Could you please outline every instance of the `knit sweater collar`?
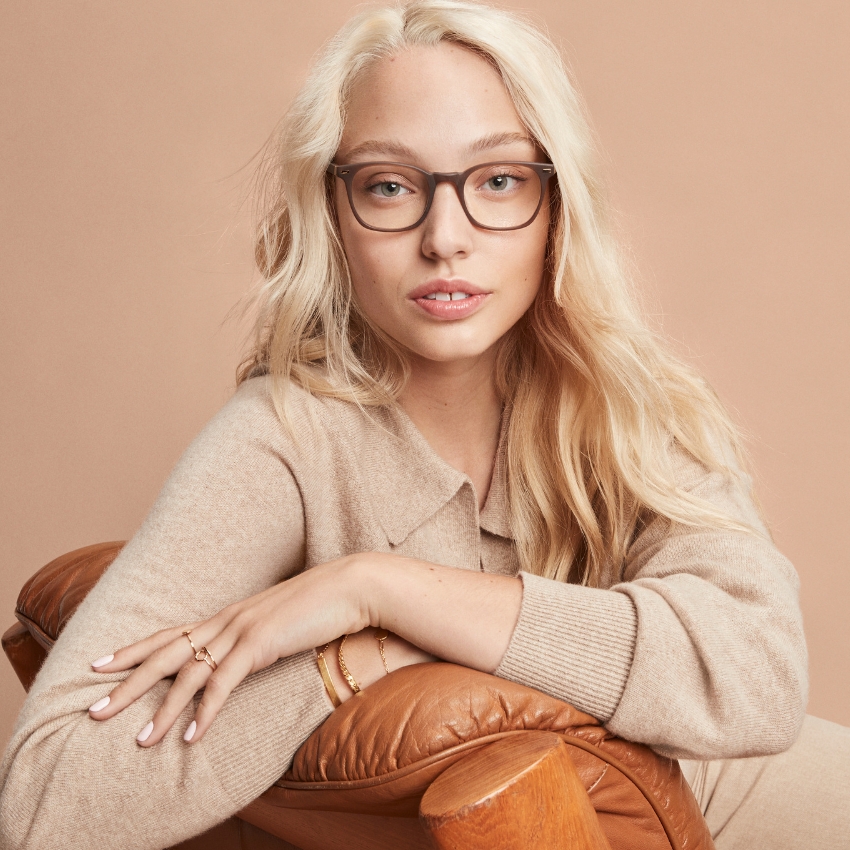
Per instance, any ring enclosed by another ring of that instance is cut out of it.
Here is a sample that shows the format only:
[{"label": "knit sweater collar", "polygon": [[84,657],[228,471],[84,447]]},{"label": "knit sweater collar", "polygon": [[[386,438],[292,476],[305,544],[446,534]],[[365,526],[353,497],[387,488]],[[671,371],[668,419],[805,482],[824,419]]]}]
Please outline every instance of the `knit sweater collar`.
[{"label": "knit sweater collar", "polygon": [[401,407],[396,405],[375,410],[375,439],[368,442],[363,454],[364,477],[378,520],[392,545],[398,545],[457,495],[463,488],[469,488],[478,526],[485,531],[510,539],[511,535],[506,488],[506,420],[502,424],[492,479],[484,507],[479,513],[474,486],[468,476],[451,466],[437,454]]}]

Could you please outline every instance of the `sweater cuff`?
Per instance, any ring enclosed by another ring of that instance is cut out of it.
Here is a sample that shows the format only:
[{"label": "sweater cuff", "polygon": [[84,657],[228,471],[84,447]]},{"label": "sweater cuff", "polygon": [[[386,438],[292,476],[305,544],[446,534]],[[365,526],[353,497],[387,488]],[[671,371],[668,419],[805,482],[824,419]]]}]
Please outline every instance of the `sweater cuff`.
[{"label": "sweater cuff", "polygon": [[561,582],[520,571],[523,587],[523,596],[519,618],[506,652],[494,674],[552,695],[597,718],[604,723],[614,714],[626,685],[633,659],[637,630],[637,614],[631,599],[623,593]]}]

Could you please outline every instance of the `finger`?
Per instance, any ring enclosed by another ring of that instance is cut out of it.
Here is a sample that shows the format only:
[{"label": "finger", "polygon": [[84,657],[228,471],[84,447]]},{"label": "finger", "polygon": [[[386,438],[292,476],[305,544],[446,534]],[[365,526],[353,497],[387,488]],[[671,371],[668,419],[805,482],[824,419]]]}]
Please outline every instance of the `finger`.
[{"label": "finger", "polygon": [[162,630],[140,641],[117,650],[113,653],[102,657],[92,662],[92,668],[97,672],[119,672],[138,665],[160,648],[181,637],[188,649],[189,644],[182,632],[192,630],[199,624],[190,624],[190,625]]},{"label": "finger", "polygon": [[[108,719],[118,713],[147,692],[159,681],[176,673],[188,661],[194,658],[194,654],[185,636],[179,634],[168,643],[156,649],[123,681],[118,684],[106,698],[100,700],[89,708],[90,716],[98,720]],[[207,623],[198,632],[198,634],[208,633],[211,638],[215,633]]]},{"label": "finger", "polygon": [[197,661],[194,657],[184,664],[162,703],[154,714],[151,722],[141,729],[136,742],[143,747],[151,747],[158,743],[173,726],[198,691],[206,686],[213,672],[212,668],[203,661]]},{"label": "finger", "polygon": [[[151,722],[143,728],[137,741],[141,746],[153,746],[169,731],[200,688],[208,687],[217,667],[216,658],[226,658],[238,638],[232,629],[230,634],[222,634],[208,644],[202,645],[194,657],[183,665],[161,705],[157,710]],[[197,654],[202,654],[200,659]]]},{"label": "finger", "polygon": [[195,728],[190,724],[183,738],[189,743],[197,743],[210,727],[230,694],[245,678],[253,672],[254,663],[252,651],[246,646],[245,641],[241,641],[229,652],[218,666],[217,670],[210,675],[207,681],[204,693],[196,710],[193,720]]}]

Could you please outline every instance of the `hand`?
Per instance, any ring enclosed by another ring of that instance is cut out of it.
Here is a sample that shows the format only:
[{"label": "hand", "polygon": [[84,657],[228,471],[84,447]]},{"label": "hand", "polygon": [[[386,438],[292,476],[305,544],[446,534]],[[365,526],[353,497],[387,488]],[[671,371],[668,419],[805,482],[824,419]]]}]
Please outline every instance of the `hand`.
[{"label": "hand", "polygon": [[[93,720],[108,720],[143,695],[162,679],[177,674],[163,702],[137,740],[145,748],[159,742],[200,689],[206,689],[183,739],[194,744],[202,738],[231,692],[243,679],[283,658],[322,645],[344,633],[360,632],[368,623],[368,606],[362,601],[355,559],[343,558],[313,568],[249,598],[228,606],[210,619],[160,631],[143,640],[116,651],[112,659],[95,667],[96,671],[113,673],[140,665],[104,699],[88,710]],[[187,629],[199,656],[194,653],[185,632]]]}]

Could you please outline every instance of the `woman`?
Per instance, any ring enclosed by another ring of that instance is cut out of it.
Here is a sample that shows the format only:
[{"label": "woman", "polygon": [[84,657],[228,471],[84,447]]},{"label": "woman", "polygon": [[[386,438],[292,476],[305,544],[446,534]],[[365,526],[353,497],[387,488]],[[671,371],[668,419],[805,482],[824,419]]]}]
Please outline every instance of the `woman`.
[{"label": "woman", "polygon": [[163,847],[205,830],[254,799],[284,772],[299,745],[353,689],[341,668],[331,663],[326,686],[316,656],[336,658],[342,640],[348,674],[362,688],[396,667],[437,657],[528,684],[595,714],[615,733],[681,759],[703,796],[732,801],[717,822],[733,836],[755,828],[740,800],[758,797],[754,775],[715,760],[749,757],[759,776],[778,776],[770,757],[791,747],[801,727],[806,697],[806,661],[794,570],[773,546],[751,502],[736,432],[717,400],[696,375],[673,359],[639,321],[608,232],[587,129],[557,54],[541,35],[511,15],[466,3],[434,0],[362,14],[330,43],[288,115],[271,167],[257,255],[262,274],[257,342],[236,394],[187,450],[143,526],[73,617],[33,686],[5,758],[0,816],[5,847]]}]

